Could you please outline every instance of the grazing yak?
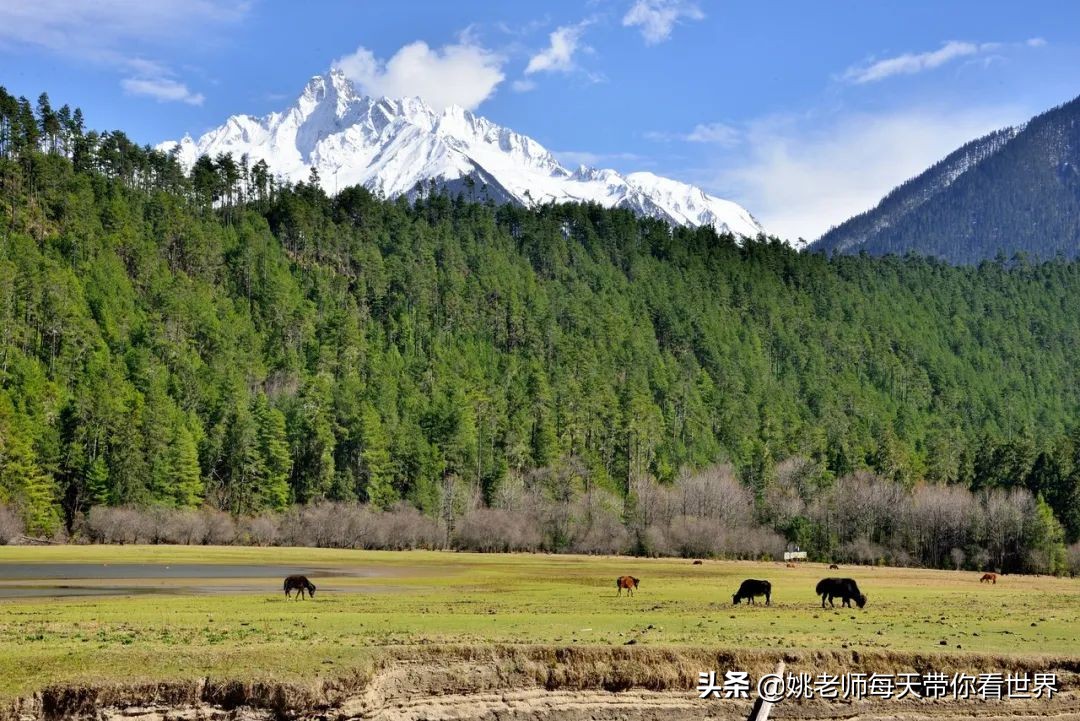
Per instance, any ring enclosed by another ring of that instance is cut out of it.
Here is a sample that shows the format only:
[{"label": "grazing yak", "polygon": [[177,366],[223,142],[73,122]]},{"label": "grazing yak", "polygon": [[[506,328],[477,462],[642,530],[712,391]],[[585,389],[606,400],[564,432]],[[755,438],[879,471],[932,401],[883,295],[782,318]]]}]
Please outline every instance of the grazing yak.
[{"label": "grazing yak", "polygon": [[634,590],[639,586],[639,579],[631,576],[619,576],[616,581],[616,585],[618,590],[617,595],[621,595],[622,590],[625,589],[628,591],[628,595],[632,597]]},{"label": "grazing yak", "polygon": [[738,605],[742,599],[746,599],[748,603],[755,604],[755,597],[760,596],[764,596],[766,605],[770,605],[771,595],[771,584],[768,580],[747,579],[743,581],[738,590],[733,596],[733,605]]},{"label": "grazing yak", "polygon": [[837,570],[840,568],[839,567],[836,563],[832,563],[827,567],[831,570]]},{"label": "grazing yak", "polygon": [[284,583],[284,589],[286,597],[289,598],[292,591],[297,591],[296,599],[303,599],[305,591],[309,594],[311,598],[314,598],[316,587],[308,580],[306,576],[298,575],[292,575],[285,578]]},{"label": "grazing yak", "polygon": [[984,582],[991,583],[996,585],[997,574],[991,573],[985,573],[980,579],[980,583]]},{"label": "grazing yak", "polygon": [[854,599],[859,608],[864,608],[867,599],[866,595],[861,593],[855,581],[849,578],[824,578],[816,585],[816,593],[822,597],[822,608],[824,608],[827,597],[830,606],[834,606],[833,600],[836,596],[841,598],[843,606],[850,607],[850,601]]}]

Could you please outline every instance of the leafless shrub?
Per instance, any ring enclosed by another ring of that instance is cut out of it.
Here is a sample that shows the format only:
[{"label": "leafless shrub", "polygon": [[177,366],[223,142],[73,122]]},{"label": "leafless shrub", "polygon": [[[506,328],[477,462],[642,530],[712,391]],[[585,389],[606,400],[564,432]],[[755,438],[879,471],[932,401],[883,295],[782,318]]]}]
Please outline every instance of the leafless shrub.
[{"label": "leafless shrub", "polygon": [[319,502],[303,506],[294,506],[283,514],[279,527],[279,539],[283,546],[331,547],[346,547],[341,527],[341,504]]},{"label": "leafless shrub", "polygon": [[1068,547],[1066,553],[1066,566],[1070,575],[1074,577],[1080,576],[1080,541]]},{"label": "leafless shrub", "polygon": [[681,515],[674,518],[667,528],[666,538],[668,542],[668,550],[683,557],[705,557],[718,555],[723,545],[724,530],[717,522],[711,519],[689,515]]},{"label": "leafless shrub", "polygon": [[573,528],[570,549],[579,553],[614,555],[628,552],[630,546],[630,535],[622,521],[621,514],[621,501],[612,494],[594,488],[577,502],[572,522]]},{"label": "leafless shrub", "polygon": [[526,485],[524,474],[515,470],[507,474],[496,490],[492,499],[491,508],[518,512],[526,510],[532,497]]},{"label": "leafless shrub", "polygon": [[388,511],[376,511],[362,504],[322,502],[291,509],[283,515],[277,529],[277,542],[284,545],[337,548],[390,549],[435,548],[440,545],[440,533],[436,521],[422,514],[412,506],[401,504]]},{"label": "leafless shrub", "polygon": [[163,513],[161,515],[158,540],[165,543],[189,545],[196,545],[203,544],[207,537],[207,521],[204,515],[198,512],[189,510],[182,510]]},{"label": "leafless shrub", "polygon": [[634,517],[631,522],[643,528],[653,527],[657,528],[666,526],[677,513],[676,509],[675,490],[670,486],[662,486],[653,478],[649,476],[638,476],[631,481],[630,492],[630,503],[634,511]]},{"label": "leafless shrub", "polygon": [[94,542],[116,544],[151,544],[157,539],[158,531],[157,524],[150,514],[131,507],[111,507],[97,506],[90,509],[87,519],[87,531]]},{"label": "leafless shrub", "polygon": [[773,530],[763,526],[753,526],[741,529],[736,533],[727,534],[723,553],[725,557],[744,559],[781,559],[787,543],[784,538]]},{"label": "leafless shrub", "polygon": [[25,533],[25,527],[21,517],[16,513],[15,509],[9,506],[0,504],[0,545],[6,545],[13,542]]},{"label": "leafless shrub", "polygon": [[906,506],[906,512],[902,516],[904,520],[903,546],[910,549],[926,563],[934,567],[943,567],[952,548],[961,548],[969,543],[969,533],[976,510],[976,502],[969,490],[955,486],[926,485],[915,488]]},{"label": "leafless shrub", "polygon": [[279,538],[279,517],[267,514],[255,517],[249,517],[241,519],[238,535],[248,544],[258,546],[271,546],[276,544]]},{"label": "leafless shrub", "polygon": [[455,533],[454,546],[462,550],[489,552],[535,551],[540,548],[543,538],[537,519],[530,513],[496,508],[477,508],[468,513],[461,521]]},{"label": "leafless shrub", "polygon": [[679,515],[714,520],[724,527],[731,528],[753,524],[753,496],[750,490],[738,481],[732,468],[727,465],[717,465],[693,474],[684,474],[675,482],[676,502]]},{"label": "leafless shrub", "polygon": [[226,512],[205,508],[201,511],[206,527],[205,543],[211,545],[227,545],[232,543],[236,540],[237,534],[236,524],[231,515]]},{"label": "leafless shrub", "polygon": [[434,520],[424,515],[414,507],[401,502],[394,509],[374,515],[373,544],[367,547],[392,550],[400,550],[420,548],[437,548],[440,544],[440,535],[438,527]]},{"label": "leafless shrub", "polygon": [[836,560],[843,563],[854,564],[875,565],[879,563],[883,563],[890,554],[886,548],[870,541],[867,537],[863,536],[841,545],[836,554]]}]

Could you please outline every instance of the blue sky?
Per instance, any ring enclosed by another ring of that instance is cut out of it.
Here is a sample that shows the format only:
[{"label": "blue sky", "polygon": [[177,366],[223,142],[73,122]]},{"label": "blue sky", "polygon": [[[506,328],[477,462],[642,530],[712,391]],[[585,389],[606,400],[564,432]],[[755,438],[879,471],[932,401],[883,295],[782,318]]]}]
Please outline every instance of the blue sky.
[{"label": "blue sky", "polygon": [[810,238],[874,204],[882,194],[971,138],[1030,116],[1080,94],[1080,2],[815,1],[593,0],[586,2],[398,1],[291,2],[268,0],[33,0],[0,3],[0,85],[33,99],[45,89],[55,103],[81,106],[91,127],[124,130],[140,142],[152,143],[203,132],[235,113],[263,114],[287,106],[311,76],[338,64],[368,93],[421,95],[435,104],[456,102],[539,140],[569,165],[581,162],[626,171],[646,169],[693,183],[746,205],[772,233]]}]

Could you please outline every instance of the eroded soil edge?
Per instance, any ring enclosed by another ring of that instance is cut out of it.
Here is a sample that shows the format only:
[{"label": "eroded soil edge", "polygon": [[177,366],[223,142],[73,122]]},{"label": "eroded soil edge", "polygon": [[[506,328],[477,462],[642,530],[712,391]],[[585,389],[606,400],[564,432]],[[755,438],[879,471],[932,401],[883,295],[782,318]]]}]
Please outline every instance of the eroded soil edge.
[{"label": "eroded soil edge", "polygon": [[602,721],[606,719],[673,721],[692,718],[746,719],[749,701],[700,700],[694,691],[700,671],[746,670],[755,678],[772,670],[779,658],[786,660],[788,671],[813,673],[988,672],[1052,672],[1057,675],[1059,692],[1053,699],[925,702],[915,699],[868,702],[785,701],[774,708],[773,719],[942,719],[987,718],[1080,720],[1080,657],[1024,657],[992,655],[838,651],[759,652],[685,648],[486,646],[482,647],[408,647],[388,649],[373,666],[307,685],[259,681],[219,681],[204,679],[109,686],[51,687],[7,706],[0,720],[49,721],[66,717],[99,721],[199,721],[305,719],[382,719],[402,721],[425,719]]}]

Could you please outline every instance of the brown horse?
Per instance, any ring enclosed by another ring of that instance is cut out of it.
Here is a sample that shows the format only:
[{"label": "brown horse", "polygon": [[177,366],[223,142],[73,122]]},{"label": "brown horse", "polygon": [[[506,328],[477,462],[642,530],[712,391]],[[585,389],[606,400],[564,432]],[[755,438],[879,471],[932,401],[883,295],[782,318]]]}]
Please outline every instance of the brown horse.
[{"label": "brown horse", "polygon": [[623,589],[627,590],[629,596],[633,596],[634,590],[638,587],[639,579],[628,575],[617,577],[616,584],[618,590],[617,595],[621,595]]},{"label": "brown horse", "polygon": [[980,579],[980,583],[986,582],[989,583],[996,584],[997,575],[993,573],[985,573]]},{"label": "brown horse", "polygon": [[837,564],[833,563],[834,564],[830,564],[828,568],[831,570],[838,570],[839,568],[839,566]]},{"label": "brown horse", "polygon": [[304,575],[292,575],[285,578],[284,583],[284,589],[286,597],[289,598],[292,591],[297,591],[296,599],[302,599],[306,591],[312,599],[314,598],[316,587]]}]

